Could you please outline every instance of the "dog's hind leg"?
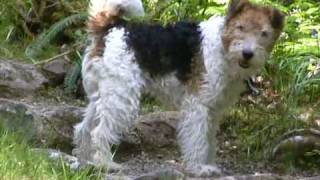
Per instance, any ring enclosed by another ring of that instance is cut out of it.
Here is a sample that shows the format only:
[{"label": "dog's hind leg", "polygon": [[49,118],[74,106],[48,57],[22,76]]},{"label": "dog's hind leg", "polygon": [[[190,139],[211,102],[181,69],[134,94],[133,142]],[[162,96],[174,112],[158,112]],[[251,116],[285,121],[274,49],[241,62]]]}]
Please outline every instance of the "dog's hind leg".
[{"label": "dog's hind leg", "polygon": [[110,150],[111,144],[119,144],[122,135],[124,131],[128,129],[133,123],[135,119],[137,119],[139,111],[141,90],[142,89],[141,78],[135,79],[133,78],[137,78],[137,74],[132,74],[130,69],[125,73],[120,73],[111,75],[107,77],[103,80],[101,80],[99,89],[100,93],[100,97],[96,103],[96,114],[98,119],[99,117],[99,122],[96,127],[92,130],[91,134],[93,145],[95,151],[93,156],[93,160],[95,164],[99,166],[103,166],[107,168],[111,165],[115,165],[112,161],[113,156]]},{"label": "dog's hind leg", "polygon": [[99,96],[99,92],[97,78],[97,67],[101,67],[101,59],[97,58],[93,60],[89,60],[87,55],[86,55],[83,62],[82,68],[83,86],[85,90],[88,97],[89,103],[85,110],[82,121],[74,126],[74,134],[73,143],[75,144],[75,148],[72,153],[79,158],[81,165],[87,161],[92,161],[92,144],[91,137],[90,133],[96,125],[98,120],[96,116],[96,102]]},{"label": "dog's hind leg", "polygon": [[129,50],[126,43],[123,39],[125,38],[125,33],[123,29],[113,29],[106,38],[106,43],[105,52],[102,63],[97,74],[99,75],[98,84],[99,93],[98,98],[95,104],[96,108],[96,116],[99,120],[97,125],[91,132],[93,147],[95,151],[93,154],[93,160],[96,165],[108,168],[109,166],[114,164],[112,160],[113,156],[110,149],[112,144],[119,144],[121,137],[125,131],[130,128],[134,121],[138,117],[140,105],[140,97],[145,84],[145,81],[141,70],[135,59],[134,53]]},{"label": "dog's hind leg", "polygon": [[92,147],[91,137],[90,132],[94,126],[95,107],[94,102],[90,102],[85,111],[83,121],[78,124],[74,127],[74,143],[77,147],[73,150],[73,154],[78,157],[80,161],[91,161]]},{"label": "dog's hind leg", "polygon": [[209,110],[207,106],[203,105],[197,97],[193,96],[188,96],[182,105],[182,110],[183,117],[180,121],[178,125],[178,140],[184,160],[186,164],[186,171],[194,176],[201,177],[207,177],[215,175],[220,173],[220,170],[211,162],[209,162],[210,152],[210,143],[209,134],[211,134],[211,130],[209,120]]}]

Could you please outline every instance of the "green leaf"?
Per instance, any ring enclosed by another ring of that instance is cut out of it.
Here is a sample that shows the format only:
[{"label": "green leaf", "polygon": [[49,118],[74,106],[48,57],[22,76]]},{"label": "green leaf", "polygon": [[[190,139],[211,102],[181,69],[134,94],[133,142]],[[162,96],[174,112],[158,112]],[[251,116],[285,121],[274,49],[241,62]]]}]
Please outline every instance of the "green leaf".
[{"label": "green leaf", "polygon": [[32,42],[31,43],[26,49],[25,53],[28,58],[33,61],[35,61],[35,58],[42,52],[44,47],[45,47],[56,37],[58,33],[62,31],[67,27],[77,23],[85,21],[87,18],[87,14],[75,14],[61,20],[53,25],[46,31],[39,35],[39,37]]}]

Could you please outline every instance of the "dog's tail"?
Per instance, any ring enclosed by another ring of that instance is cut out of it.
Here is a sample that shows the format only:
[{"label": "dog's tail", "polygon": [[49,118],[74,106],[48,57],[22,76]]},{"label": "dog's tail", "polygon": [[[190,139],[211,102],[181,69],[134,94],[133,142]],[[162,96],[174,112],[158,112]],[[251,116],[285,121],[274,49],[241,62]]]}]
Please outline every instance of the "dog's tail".
[{"label": "dog's tail", "polygon": [[143,6],[141,0],[90,0],[89,13],[89,18],[87,28],[91,37],[93,41],[94,46],[89,55],[90,59],[97,56],[102,56],[103,52],[104,45],[104,41],[103,39],[105,35],[109,28],[111,28],[113,24],[117,23],[121,17],[125,17],[129,18],[133,17],[142,16],[144,15],[144,11]]},{"label": "dog's tail", "polygon": [[141,0],[91,0],[90,3],[89,12],[88,29],[89,33],[90,33],[95,36],[100,36],[100,34],[105,32],[106,31],[108,26],[112,25],[114,23],[122,17],[126,17],[129,18],[139,16],[143,16],[144,14],[144,9]]}]

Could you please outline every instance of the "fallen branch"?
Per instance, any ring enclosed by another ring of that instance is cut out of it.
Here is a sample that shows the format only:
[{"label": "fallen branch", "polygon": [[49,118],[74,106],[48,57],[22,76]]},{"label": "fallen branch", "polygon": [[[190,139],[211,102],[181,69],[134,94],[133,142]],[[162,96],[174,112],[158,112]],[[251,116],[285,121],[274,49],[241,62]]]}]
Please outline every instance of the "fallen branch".
[{"label": "fallen branch", "polygon": [[70,54],[70,53],[74,51],[72,50],[68,50],[70,51],[67,51],[52,57],[48,59],[42,60],[34,64],[36,65],[40,65],[46,63],[47,63],[56,59],[63,56]]}]

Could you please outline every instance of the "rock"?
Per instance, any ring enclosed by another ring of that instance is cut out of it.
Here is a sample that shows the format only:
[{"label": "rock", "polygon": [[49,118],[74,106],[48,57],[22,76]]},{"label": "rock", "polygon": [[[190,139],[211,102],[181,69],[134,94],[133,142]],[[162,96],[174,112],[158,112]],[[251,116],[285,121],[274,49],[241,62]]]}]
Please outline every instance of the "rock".
[{"label": "rock", "polygon": [[48,62],[43,65],[42,69],[49,80],[50,85],[54,85],[53,86],[62,84],[67,73],[70,69],[71,67],[71,63],[65,59],[64,58],[60,58],[52,61]]},{"label": "rock", "polygon": [[[77,123],[81,121],[83,108],[66,105],[48,105],[45,103],[32,104],[28,103],[0,98],[0,121],[8,130],[22,133],[27,140],[31,140],[46,146],[47,147],[59,148],[65,150],[71,150],[72,146],[73,126]],[[147,144],[156,147],[161,147],[176,144],[175,133],[175,129],[176,123],[179,118],[179,113],[175,112],[159,112],[143,116],[141,116],[137,123],[134,126],[131,131],[124,136],[123,141],[124,141],[130,144]]]},{"label": "rock", "polygon": [[154,147],[162,147],[170,145],[175,145],[176,143],[176,129],[177,123],[180,118],[180,113],[175,111],[170,111],[166,112],[157,112],[145,115],[140,117],[137,124],[135,126],[142,142],[150,145]]},{"label": "rock", "polygon": [[[254,175],[246,175],[232,176],[228,176],[219,178],[215,178],[215,180],[293,180],[297,179],[290,176],[282,176],[271,174],[256,174]],[[193,180],[195,180],[194,178]]]},{"label": "rock", "polygon": [[272,156],[273,160],[277,160],[279,162],[284,162],[288,160],[288,158],[292,159],[293,160],[301,158],[305,156],[307,152],[319,151],[320,149],[320,131],[316,129],[295,129],[284,134],[273,149]]},{"label": "rock", "polygon": [[65,105],[54,106],[43,104],[32,105],[27,103],[16,101],[4,99],[0,99],[0,123],[7,129],[14,132],[18,132],[22,133],[24,137],[28,140],[33,141],[39,144],[45,145],[47,147],[52,147],[59,148],[65,150],[71,150],[72,146],[71,144],[72,140],[73,129],[73,125],[81,120],[82,108]]},{"label": "rock", "polygon": [[58,147],[61,149],[71,148],[72,146],[73,130],[73,126],[77,123],[81,121],[82,117],[82,113],[83,109],[79,107],[77,107],[66,105],[61,105],[57,106],[49,106],[44,108],[40,106],[33,107],[37,115],[37,116],[41,118],[39,122],[44,128],[39,130],[37,134],[43,136],[42,142],[50,147]]},{"label": "rock", "polygon": [[10,97],[23,96],[31,94],[37,91],[38,90],[43,88],[48,84],[48,80],[37,70],[35,66],[28,64],[19,63],[11,61],[8,61],[0,59],[0,97]]},{"label": "rock", "polygon": [[304,178],[300,178],[300,180],[319,180],[320,178],[320,176],[315,176],[317,177],[310,177]]},{"label": "rock", "polygon": [[25,104],[7,100],[1,99],[0,100],[0,120],[2,127],[3,127],[12,132],[14,132],[21,133],[26,140],[30,140],[34,138],[37,134],[35,126],[36,122],[35,117],[36,119],[34,112],[33,112],[31,107]]},{"label": "rock", "polygon": [[[128,149],[125,151],[118,151],[115,155],[115,161],[120,162],[123,168],[122,172],[125,176],[136,178],[146,176],[150,176],[155,174],[155,172],[160,172],[161,175],[163,171],[174,170],[178,170],[176,171],[182,170],[181,166],[175,159],[179,158],[178,153],[176,153],[177,149],[165,149],[169,151],[164,151],[164,148],[159,148],[155,149],[151,149],[147,151],[142,150],[134,152],[130,152],[130,154],[127,152],[133,149]],[[162,154],[163,158],[159,159],[157,156],[158,154]]]},{"label": "rock", "polygon": [[68,166],[73,170],[79,170],[80,168],[89,167],[93,167],[93,164],[89,162],[83,162],[82,160],[81,165],[78,158],[70,155],[59,150],[51,149],[42,149],[37,148],[33,149],[33,152],[38,153],[40,153],[46,155],[49,159],[60,162],[61,162],[62,159],[66,164]]},{"label": "rock", "polygon": [[167,169],[169,170],[164,170],[152,172],[145,175],[143,175],[134,179],[135,180],[168,180],[173,180],[184,179],[184,174],[181,172],[177,170],[173,169]]},{"label": "rock", "polygon": [[107,180],[135,180],[132,178],[128,177],[124,175],[106,175],[104,179]]},{"label": "rock", "polygon": [[[140,171],[142,170],[137,170],[135,166],[127,167],[123,166],[126,170],[118,172],[112,173],[103,172],[106,173],[104,180],[109,180],[178,180],[182,179],[189,180],[318,180],[320,176],[314,177],[305,177],[307,178],[302,177],[282,176],[274,174],[259,174],[239,175],[219,177],[205,178],[191,178],[187,176],[180,171],[174,166],[167,165],[164,163],[156,166],[163,166],[163,168],[157,167],[153,167],[155,162],[150,162],[145,165],[143,161],[142,163],[137,166],[143,166],[143,169],[151,169],[151,171],[144,173]],[[81,168],[94,168],[93,164],[89,162],[84,163],[86,164],[81,163],[81,167],[77,157],[72,156],[66,153],[53,149],[32,149],[36,153],[43,154],[50,159],[59,163],[63,160],[70,169],[77,170]],[[138,174],[132,175],[132,173],[128,173],[128,167],[130,170],[129,171],[137,171]]]}]

